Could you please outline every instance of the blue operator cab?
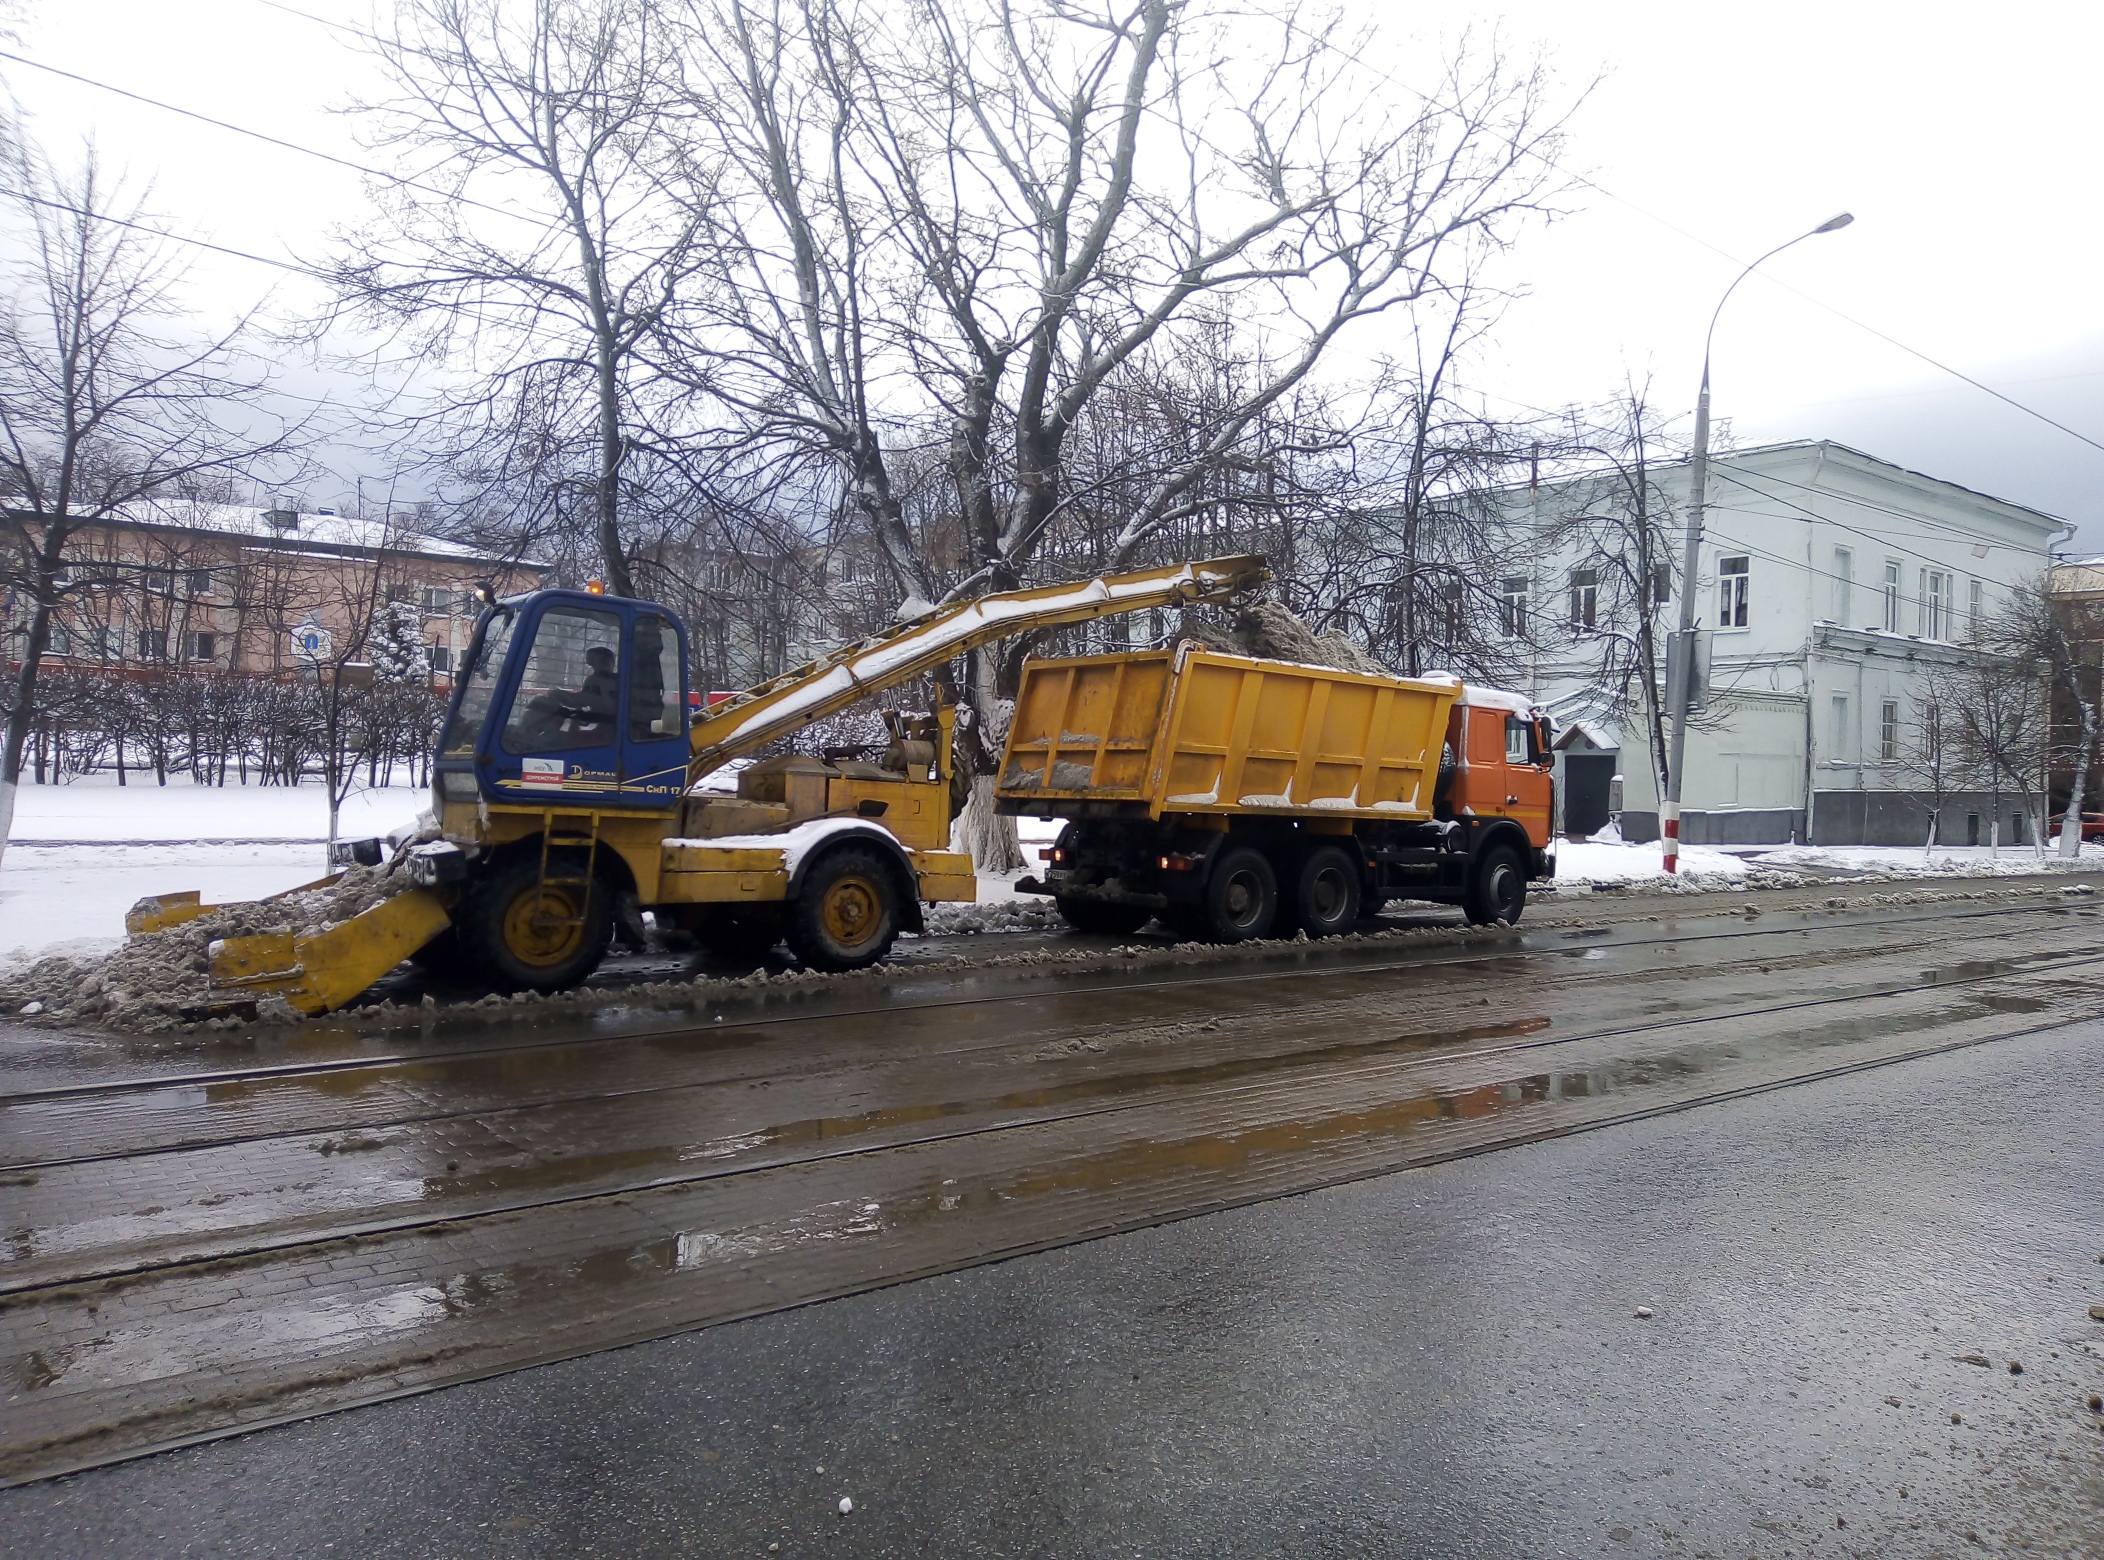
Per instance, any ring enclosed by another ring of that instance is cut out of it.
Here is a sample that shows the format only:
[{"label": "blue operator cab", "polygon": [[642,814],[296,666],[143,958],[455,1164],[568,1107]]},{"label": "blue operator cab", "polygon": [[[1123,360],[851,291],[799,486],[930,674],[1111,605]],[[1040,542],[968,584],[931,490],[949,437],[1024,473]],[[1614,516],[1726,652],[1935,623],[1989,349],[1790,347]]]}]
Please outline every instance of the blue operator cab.
[{"label": "blue operator cab", "polygon": [[437,781],[440,800],[598,808],[672,809],[684,793],[688,758],[686,637],[679,618],[654,603],[580,591],[548,590],[502,599],[483,613],[456,681],[440,746]]}]

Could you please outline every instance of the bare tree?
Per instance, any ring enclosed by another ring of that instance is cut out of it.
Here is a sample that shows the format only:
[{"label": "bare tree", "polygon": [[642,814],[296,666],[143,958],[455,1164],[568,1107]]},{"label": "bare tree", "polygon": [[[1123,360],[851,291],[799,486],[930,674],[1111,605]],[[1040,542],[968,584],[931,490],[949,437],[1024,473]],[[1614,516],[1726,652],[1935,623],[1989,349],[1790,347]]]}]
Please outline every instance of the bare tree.
[{"label": "bare tree", "polygon": [[[1206,480],[1246,457],[1256,435],[1355,327],[1451,283],[1550,199],[1556,126],[1539,78],[1461,55],[1429,104],[1398,116],[1356,63],[1360,39],[1153,0],[1086,8],[1045,0],[978,12],[937,0],[880,10],[827,0],[764,7],[744,0],[692,0],[688,14],[694,114],[717,138],[695,209],[715,220],[720,274],[703,296],[714,314],[689,374],[742,420],[741,456],[774,439],[832,466],[848,500],[883,548],[909,613],[929,603],[1012,586],[1044,567],[1127,566],[1177,521],[1213,503]],[[1176,459],[1150,472],[1098,558],[1045,549],[1075,505],[1071,443],[1090,410],[1136,364],[1178,362],[1193,341],[1234,332],[1255,372],[1186,432]],[[938,447],[958,519],[956,556],[930,554],[910,527],[895,465],[903,449]],[[968,766],[984,779],[1000,735],[1000,665],[984,653],[967,664]],[[971,842],[983,866],[1015,862],[1013,840],[980,805]]]},{"label": "bare tree", "polygon": [[404,333],[433,371],[440,389],[410,424],[423,448],[440,450],[469,502],[499,496],[515,530],[570,532],[580,520],[615,591],[632,595],[631,538],[623,530],[631,457],[659,444],[651,345],[696,273],[700,210],[664,198],[666,174],[684,155],[661,51],[663,32],[653,0],[403,0],[394,28],[374,46],[396,95],[368,108],[377,142],[419,167],[417,180],[375,186],[380,211],[332,271],[345,304]]},{"label": "bare tree", "polygon": [[268,377],[243,351],[246,322],[198,341],[178,331],[180,277],[144,221],[145,212],[106,181],[91,151],[74,171],[57,170],[14,126],[8,126],[6,203],[18,218],[19,259],[9,266],[9,297],[0,321],[0,500],[5,506],[3,572],[14,600],[27,610],[18,645],[12,644],[4,748],[0,748],[0,850],[4,852],[55,614],[66,597],[109,582],[69,576],[69,554],[79,538],[224,475],[251,472],[294,450],[304,430],[273,417],[261,403]]},{"label": "bare tree", "polygon": [[[2098,730],[2098,687],[2092,647],[2098,640],[2088,602],[2057,600],[2049,591],[2044,578],[2027,580],[2013,588],[2004,606],[1985,627],[1984,639],[1988,647],[2018,664],[2037,668],[2049,685],[2049,697],[2075,712],[2076,730],[2072,742],[2060,745],[2073,779],[2058,849],[2065,858],[2080,854],[2082,803],[2090,787],[2090,765]],[[2041,811],[2040,830],[2043,835],[2046,814]]]}]

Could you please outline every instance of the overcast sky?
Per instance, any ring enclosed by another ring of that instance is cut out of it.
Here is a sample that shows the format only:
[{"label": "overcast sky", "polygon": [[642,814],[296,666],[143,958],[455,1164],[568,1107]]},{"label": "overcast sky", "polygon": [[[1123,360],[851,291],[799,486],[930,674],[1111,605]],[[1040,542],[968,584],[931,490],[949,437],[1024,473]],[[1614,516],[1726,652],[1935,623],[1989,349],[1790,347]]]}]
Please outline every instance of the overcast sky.
[{"label": "overcast sky", "polygon": [[[1977,378],[2104,444],[2104,290],[2095,281],[2104,232],[2096,74],[2104,53],[2104,6],[1780,3],[1740,7],[1582,0],[1514,0],[1467,14],[1478,39],[1542,57],[1567,95],[1596,82],[1573,118],[1566,165],[1587,178],[1567,219],[1529,236],[1508,261],[1508,281],[1526,286],[1471,376],[1496,411],[1597,400],[1646,377],[1659,407],[1692,409],[1707,318],[1741,262],[1845,209],[1857,223],[1794,248],[1736,293],[1716,335],[1713,403],[1740,442],[1821,436],[2079,522],[2078,546],[2104,551],[2104,454],[1942,373],[1873,331]],[[361,156],[340,106],[374,90],[369,66],[339,31],[256,0],[30,0],[20,55],[355,159]],[[154,207],[170,228],[264,256],[316,258],[363,209],[358,176],[1,60],[0,72],[54,153],[92,133],[108,161],[155,185]],[[1460,9],[1389,5],[1388,68],[1399,86],[1432,81]],[[295,306],[306,283],[245,261],[198,254],[193,280],[204,307],[229,310],[271,287]],[[365,23],[366,0],[303,0],[313,16]]]}]

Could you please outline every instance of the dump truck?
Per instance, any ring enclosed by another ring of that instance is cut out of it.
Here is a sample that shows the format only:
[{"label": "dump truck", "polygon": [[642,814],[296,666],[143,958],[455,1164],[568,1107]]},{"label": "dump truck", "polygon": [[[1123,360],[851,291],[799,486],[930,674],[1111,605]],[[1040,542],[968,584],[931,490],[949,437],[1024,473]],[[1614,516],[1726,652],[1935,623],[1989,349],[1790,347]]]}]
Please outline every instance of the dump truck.
[{"label": "dump truck", "polygon": [[[890,740],[869,750],[780,755],[743,764],[729,793],[702,783],[789,734],[1004,637],[1133,611],[1226,600],[1268,578],[1261,558],[1232,557],[980,597],[926,613],[727,699],[692,710],[686,625],[663,605],[594,591],[544,590],[487,602],[458,675],[433,762],[432,826],[400,865],[414,885],[327,929],[225,938],[210,947],[211,996],[226,1008],[278,999],[300,1014],[321,1014],[353,999],[407,958],[511,990],[554,991],[580,983],[599,965],[618,922],[640,937],[642,910],[718,946],[753,954],[785,939],[809,967],[838,972],[880,961],[901,930],[921,930],[923,903],[973,901],[977,883],[970,856],[952,851],[954,709],[884,715]],[[188,892],[141,901],[126,925],[144,936],[218,909]],[[367,866],[381,861],[376,840],[352,854]]]},{"label": "dump truck", "polygon": [[1020,879],[1018,890],[1051,896],[1069,924],[1091,931],[1124,935],[1158,916],[1183,934],[1227,942],[1276,936],[1341,934],[1390,898],[1457,903],[1472,923],[1517,922],[1531,881],[1551,875],[1551,731],[1545,714],[1520,695],[1447,678],[1376,675],[1220,653],[1187,641],[1174,650],[1026,661],[996,785],[996,807],[1007,813],[1065,820],[1041,878]]}]

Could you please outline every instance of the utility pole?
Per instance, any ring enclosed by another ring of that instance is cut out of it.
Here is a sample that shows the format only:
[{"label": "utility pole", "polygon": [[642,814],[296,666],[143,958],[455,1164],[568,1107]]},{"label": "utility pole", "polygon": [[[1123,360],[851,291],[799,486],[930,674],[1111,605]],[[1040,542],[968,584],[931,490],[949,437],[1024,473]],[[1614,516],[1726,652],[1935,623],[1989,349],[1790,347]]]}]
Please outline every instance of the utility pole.
[{"label": "utility pole", "polygon": [[1807,238],[1839,230],[1854,221],[1846,211],[1760,256],[1740,272],[1721,297],[1707,331],[1690,466],[1690,498],[1680,585],[1679,631],[1669,644],[1667,682],[1672,721],[1668,760],[1667,794],[1660,811],[1664,871],[1677,874],[1685,747],[1695,665],[1696,585],[1704,521],[1709,435],[1711,345],[1717,320],[1735,287],[1767,260]]}]

